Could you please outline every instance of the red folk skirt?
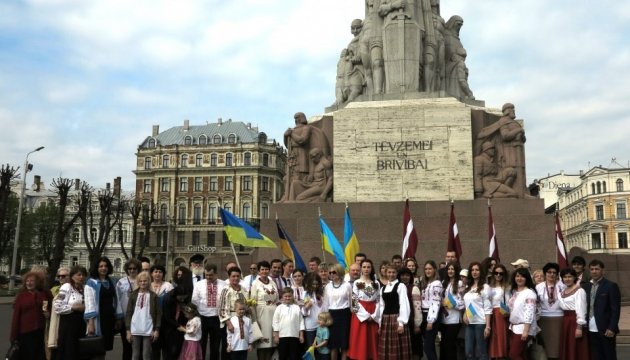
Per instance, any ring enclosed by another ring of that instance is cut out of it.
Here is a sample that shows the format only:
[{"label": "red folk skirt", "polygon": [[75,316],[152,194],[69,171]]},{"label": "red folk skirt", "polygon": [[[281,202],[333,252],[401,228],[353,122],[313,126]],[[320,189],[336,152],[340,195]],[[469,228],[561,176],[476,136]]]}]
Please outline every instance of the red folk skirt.
[{"label": "red folk skirt", "polygon": [[508,358],[508,323],[505,316],[500,313],[500,308],[493,308],[493,311],[491,319],[491,334],[489,343],[488,354],[490,358]]},{"label": "red folk skirt", "polygon": [[[357,316],[353,313],[351,318],[350,327],[350,341],[347,356],[352,359],[367,359],[365,360],[377,359],[378,350],[378,322],[367,320],[361,323]],[[371,313],[375,311],[378,302],[359,301],[365,310]]]},{"label": "red folk skirt", "polygon": [[588,329],[583,329],[581,338],[576,338],[575,334],[577,326],[575,310],[565,310],[563,320],[560,342],[560,360],[589,360],[588,338],[587,340]]}]

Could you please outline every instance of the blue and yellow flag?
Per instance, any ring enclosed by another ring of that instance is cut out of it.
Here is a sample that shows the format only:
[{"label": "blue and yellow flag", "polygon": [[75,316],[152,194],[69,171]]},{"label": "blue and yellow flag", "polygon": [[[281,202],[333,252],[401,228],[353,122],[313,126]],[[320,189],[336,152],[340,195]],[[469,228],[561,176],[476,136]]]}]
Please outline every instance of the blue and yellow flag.
[{"label": "blue and yellow flag", "polygon": [[224,226],[224,230],[226,233],[230,242],[249,247],[263,247],[276,248],[277,246],[272,240],[256,231],[256,230],[244,221],[228,211],[222,208],[220,210],[220,215]]},{"label": "blue and yellow flag", "polygon": [[469,320],[472,320],[473,318],[473,317],[477,316],[477,313],[471,302],[467,308],[465,313]]},{"label": "blue and yellow flag", "polygon": [[293,242],[280,223],[279,220],[276,219],[278,234],[280,241],[280,247],[283,254],[288,258],[292,260],[296,268],[306,272],[307,270],[306,266],[298,251]]},{"label": "blue and yellow flag", "polygon": [[315,351],[314,346],[310,346],[305,353],[302,358],[304,360],[315,360]]},{"label": "blue and yellow flag", "polygon": [[340,244],[331,230],[320,215],[320,222],[321,234],[322,246],[323,250],[335,256],[337,262],[346,268],[346,265],[344,252]]},{"label": "blue and yellow flag", "polygon": [[444,298],[443,302],[443,306],[448,309],[454,309],[457,303],[456,300],[453,295],[450,291],[447,291],[447,296]]},{"label": "blue and yellow flag", "polygon": [[508,306],[505,302],[501,301],[500,304],[500,309],[499,309],[501,314],[504,315],[510,314],[509,313],[510,311]]},{"label": "blue and yellow flag", "polygon": [[352,222],[350,216],[349,209],[346,205],[345,217],[344,222],[344,252],[346,265],[349,266],[354,263],[354,259],[356,254],[360,252],[359,242],[353,228]]}]

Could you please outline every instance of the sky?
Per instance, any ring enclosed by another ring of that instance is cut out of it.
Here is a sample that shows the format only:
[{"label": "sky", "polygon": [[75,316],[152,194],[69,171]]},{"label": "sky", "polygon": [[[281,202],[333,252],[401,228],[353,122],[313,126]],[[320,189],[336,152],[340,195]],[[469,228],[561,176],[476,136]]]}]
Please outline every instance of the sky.
[{"label": "sky", "polygon": [[[364,16],[363,0],[163,0],[13,0],[0,2],[0,163],[22,166],[26,153],[42,145],[46,148],[30,157],[34,167],[26,181],[32,184],[32,175],[41,175],[47,187],[55,177],[81,178],[98,188],[120,175],[125,190],[133,190],[136,147],[150,134],[152,125],[160,125],[160,130],[182,125],[185,118],[194,126],[222,118],[252,123],[271,137],[280,140],[285,129],[293,125],[293,113],[303,110],[309,117],[321,114],[334,100],[334,82],[339,51],[351,41],[350,21]],[[465,18],[460,37],[468,53],[469,83],[475,97],[494,109],[509,101],[516,105],[517,118],[525,119],[527,175],[529,181],[562,171],[573,174],[597,165],[609,166],[613,157],[622,165],[630,168],[630,8],[624,1],[548,0],[442,0],[440,13],[445,20],[456,14]]]}]

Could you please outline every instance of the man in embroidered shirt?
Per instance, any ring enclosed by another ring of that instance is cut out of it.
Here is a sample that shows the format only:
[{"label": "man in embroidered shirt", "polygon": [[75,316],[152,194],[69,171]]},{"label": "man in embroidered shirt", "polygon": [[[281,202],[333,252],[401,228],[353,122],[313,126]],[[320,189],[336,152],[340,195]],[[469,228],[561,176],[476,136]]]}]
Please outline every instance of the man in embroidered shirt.
[{"label": "man in embroidered shirt", "polygon": [[[218,279],[217,265],[208,263],[205,266],[205,279],[198,281],[194,286],[192,298],[192,303],[196,305],[202,322],[202,331],[201,346],[204,360],[206,357],[206,352],[208,337],[210,341],[210,359],[219,359],[219,351],[221,342],[226,336],[225,331],[222,327],[219,317],[219,309],[220,295],[225,283]],[[223,353],[227,354],[226,350],[224,345]],[[224,355],[222,358],[226,359],[228,355]]]},{"label": "man in embroidered shirt", "polygon": [[591,278],[591,282],[585,288],[587,295],[587,314],[589,333],[589,342],[591,354],[591,359],[617,359],[616,354],[616,336],[619,332],[618,324],[620,315],[620,292],[617,284],[609,280],[604,277],[604,264],[601,260],[594,259],[589,264],[589,269]]},{"label": "man in embroidered shirt", "polygon": [[283,285],[279,290],[279,291],[286,287],[291,287],[292,285],[292,275],[294,268],[294,263],[293,261],[289,259],[285,259],[282,263],[282,285]]},{"label": "man in embroidered shirt", "polygon": [[269,263],[271,264],[270,275],[271,280],[275,283],[278,290],[279,291],[280,291],[285,287],[281,277],[282,269],[282,260],[278,259],[274,259]]}]

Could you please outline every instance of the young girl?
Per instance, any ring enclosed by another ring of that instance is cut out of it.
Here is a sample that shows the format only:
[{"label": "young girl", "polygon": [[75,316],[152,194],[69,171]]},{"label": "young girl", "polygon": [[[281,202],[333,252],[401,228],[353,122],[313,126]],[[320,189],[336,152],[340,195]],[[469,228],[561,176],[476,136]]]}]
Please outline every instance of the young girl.
[{"label": "young girl", "polygon": [[200,343],[201,337],[202,336],[201,321],[196,305],[191,303],[184,306],[182,310],[188,320],[186,327],[180,326],[178,330],[185,333],[184,338],[184,343],[178,360],[202,360],[202,351]]},{"label": "young girl", "polygon": [[245,311],[246,309],[245,302],[240,299],[235,301],[235,309],[236,315],[230,318],[229,321],[232,324],[233,332],[227,331],[227,342],[228,346],[227,351],[231,353],[231,360],[246,360],[248,352],[252,350],[252,340],[253,336],[251,324],[251,319],[245,316]]},{"label": "young girl", "polygon": [[333,322],[331,315],[327,312],[321,312],[318,316],[318,323],[319,325],[316,332],[316,336],[313,345],[316,351],[316,360],[330,360],[330,351],[327,347],[329,336],[329,332],[328,328]]},{"label": "young girl", "polygon": [[303,353],[301,344],[304,342],[304,322],[299,306],[293,303],[293,290],[290,288],[285,288],[282,292],[282,304],[277,307],[274,313],[272,324],[274,342],[278,345],[279,360],[299,360]]},{"label": "young girl", "polygon": [[130,295],[125,318],[125,323],[127,331],[127,339],[132,345],[132,359],[149,359],[152,355],[152,342],[158,339],[158,331],[162,316],[160,307],[158,304],[158,298],[156,294],[150,290],[150,275],[146,272],[142,272],[137,276],[136,281],[138,288],[133,291]]}]

